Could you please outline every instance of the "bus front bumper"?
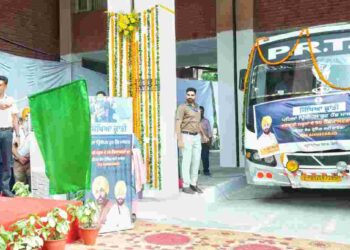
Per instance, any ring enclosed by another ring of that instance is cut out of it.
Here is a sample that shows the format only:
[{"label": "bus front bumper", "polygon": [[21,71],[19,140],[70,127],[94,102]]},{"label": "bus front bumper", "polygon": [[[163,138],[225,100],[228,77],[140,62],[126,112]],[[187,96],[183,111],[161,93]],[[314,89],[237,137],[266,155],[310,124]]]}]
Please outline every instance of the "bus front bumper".
[{"label": "bus front bumper", "polygon": [[246,160],[246,165],[245,170],[248,184],[256,185],[271,186],[290,186],[294,188],[324,189],[350,189],[350,174],[345,172],[343,173],[339,173],[334,169],[327,170],[323,169],[301,170],[295,173],[290,172],[281,166],[272,167],[264,166],[259,165]]}]

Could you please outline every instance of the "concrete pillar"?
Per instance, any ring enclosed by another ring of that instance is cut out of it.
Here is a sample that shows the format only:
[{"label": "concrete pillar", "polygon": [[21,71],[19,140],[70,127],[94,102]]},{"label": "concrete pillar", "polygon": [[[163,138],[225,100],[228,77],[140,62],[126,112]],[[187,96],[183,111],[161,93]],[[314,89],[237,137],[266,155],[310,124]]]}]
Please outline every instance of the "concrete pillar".
[{"label": "concrete pillar", "polygon": [[[246,69],[247,67],[248,59],[251,48],[254,42],[253,19],[253,4],[254,0],[236,0],[236,13],[237,27],[236,25],[237,33],[236,31],[237,39],[237,80],[239,80],[239,73],[241,69]],[[242,145],[242,124],[243,102],[244,97],[243,92],[237,89],[238,105],[239,143],[240,166],[243,167],[244,161],[244,156],[241,151]],[[239,84],[237,84],[237,85],[239,89]]]},{"label": "concrete pillar", "polygon": [[72,15],[73,1],[71,0],[60,0],[59,3],[59,14],[60,18],[59,22],[60,28],[60,54],[61,56],[68,55],[72,53]]},{"label": "concrete pillar", "polygon": [[[219,82],[218,86],[219,104],[219,130],[221,143],[220,158],[220,165],[223,167],[239,167],[243,166],[243,155],[241,154],[242,138],[242,129],[243,93],[238,89],[239,73],[241,69],[246,68],[250,49],[253,42],[253,0],[217,0],[217,40],[218,68]],[[236,33],[233,29],[233,8],[232,4],[236,4],[235,8],[236,10]],[[234,43],[236,39],[236,57],[234,54]],[[237,71],[236,79],[234,74],[235,62]],[[235,89],[235,80],[238,82]],[[237,35],[235,40],[234,35]],[[235,103],[235,98],[238,101]]]}]

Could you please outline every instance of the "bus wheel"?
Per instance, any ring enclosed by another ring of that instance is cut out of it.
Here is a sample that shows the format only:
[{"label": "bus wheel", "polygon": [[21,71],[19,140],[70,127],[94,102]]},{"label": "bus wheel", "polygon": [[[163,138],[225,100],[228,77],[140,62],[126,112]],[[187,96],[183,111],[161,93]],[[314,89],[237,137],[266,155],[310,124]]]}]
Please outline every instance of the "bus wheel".
[{"label": "bus wheel", "polygon": [[283,192],[286,193],[291,193],[296,192],[296,190],[290,186],[282,186],[280,187]]}]

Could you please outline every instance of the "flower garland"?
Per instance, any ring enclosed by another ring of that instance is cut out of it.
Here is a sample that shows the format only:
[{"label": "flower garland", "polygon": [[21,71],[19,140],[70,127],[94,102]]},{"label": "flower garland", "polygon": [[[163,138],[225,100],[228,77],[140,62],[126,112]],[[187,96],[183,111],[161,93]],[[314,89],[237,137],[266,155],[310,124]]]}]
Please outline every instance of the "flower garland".
[{"label": "flower garland", "polygon": [[[160,189],[162,184],[161,175],[161,144],[160,121],[160,73],[159,20],[159,5],[141,13],[121,14],[115,15],[114,22],[114,30],[111,28],[113,22],[109,21],[109,32],[114,32],[114,36],[110,35],[114,41],[109,40],[110,47],[109,48],[111,52],[109,56],[113,55],[115,67],[113,78],[114,79],[111,92],[113,96],[133,98],[133,128],[135,136],[139,139],[141,147],[141,151],[144,158],[147,171],[147,182],[150,188]],[[108,13],[109,19],[114,13]],[[113,59],[109,61],[113,64]]]},{"label": "flower garland", "polygon": [[155,49],[155,8],[152,8],[151,11],[151,44],[152,51],[151,55],[152,63],[152,86],[151,90],[152,96],[152,106],[153,128],[152,132],[153,134],[153,140],[152,138],[153,146],[152,144],[153,150],[153,156],[154,176],[154,187],[158,189],[158,167],[157,146],[157,120],[156,111],[157,107],[156,102],[156,89],[155,91],[156,85],[156,70]]},{"label": "flower garland", "polygon": [[137,30],[138,25],[139,23],[138,14],[133,12],[134,13],[126,14],[119,14],[118,17],[118,21],[119,33],[123,34],[125,36],[130,37],[135,30]]},{"label": "flower garland", "polygon": [[[113,41],[114,39],[114,49],[112,46],[113,51],[115,56],[114,55],[113,61],[115,66],[114,67],[115,72],[114,75],[114,83],[112,83],[112,95],[115,96],[116,96],[116,91],[117,87],[116,87],[118,80],[118,71],[116,67],[115,62],[118,62],[118,49],[119,45],[118,34],[118,24],[117,26],[118,19],[115,15],[114,17],[114,25],[116,30],[115,31]],[[115,35],[116,34],[118,35]]]},{"label": "flower garland", "polygon": [[[110,43],[110,38],[112,35],[110,23],[111,21],[111,13],[108,12],[107,15],[107,32],[108,30],[107,39],[107,52],[108,50],[107,57],[107,72],[111,65],[110,60],[111,55],[110,54],[114,55],[112,54],[115,53],[115,49],[113,48],[108,47],[111,46]],[[110,76],[111,75],[107,74],[107,82],[109,83],[108,88],[110,90],[110,94],[113,96],[114,96],[114,92],[113,91],[114,85],[112,84],[110,84]],[[111,52],[111,48],[114,51],[112,52]],[[115,35],[114,33],[113,35]]]},{"label": "flower garland", "polygon": [[147,60],[148,60],[147,64],[148,68],[147,73],[148,73],[147,78],[147,84],[148,106],[148,132],[149,150],[148,155],[149,153],[149,161],[151,181],[152,188],[154,184],[153,179],[154,181],[153,174],[153,169],[154,165],[152,161],[153,159],[153,146],[152,127],[153,123],[152,116],[152,96],[151,91],[152,91],[151,87],[152,77],[151,46],[151,38],[150,27],[151,29],[150,20],[150,16],[151,10],[147,10]]},{"label": "flower garland", "polygon": [[121,97],[123,92],[122,93],[123,79],[123,61],[124,41],[123,37],[121,33],[118,34],[119,38],[119,43],[118,41],[119,47],[119,85],[117,89],[118,89],[116,97]]},{"label": "flower garland", "polygon": [[[148,65],[147,54],[148,56],[147,49],[148,51],[147,42],[147,32],[143,34],[144,58],[143,56],[144,64],[144,80],[143,85],[144,89],[143,93],[145,96],[145,104],[144,102],[145,110],[145,116],[143,117],[145,124],[145,142],[144,140],[145,147],[145,151],[144,156],[147,172],[147,181],[152,187],[151,165],[150,167],[149,160],[149,120],[147,119],[148,115],[148,97],[147,93],[148,73]],[[147,11],[144,11],[143,15],[144,25],[147,29]]]},{"label": "flower garland", "polygon": [[156,67],[157,71],[156,80],[157,102],[157,140],[158,152],[157,156],[158,160],[158,167],[157,165],[158,171],[159,189],[163,188],[162,187],[161,168],[161,149],[160,120],[160,52],[159,39],[160,41],[159,32],[159,6],[156,6]]},{"label": "flower garland", "polygon": [[139,102],[140,108],[140,120],[141,138],[140,136],[141,151],[144,158],[144,149],[145,151],[144,144],[145,140],[144,139],[145,134],[144,133],[144,113],[143,98],[142,85],[143,73],[142,66],[143,68],[142,61],[143,63],[142,56],[143,55],[142,48],[142,22],[141,24],[142,17],[141,19],[142,14],[140,12],[139,17],[140,23],[138,31],[139,47],[139,84],[138,88],[140,92],[139,94],[140,96],[140,104]]}]

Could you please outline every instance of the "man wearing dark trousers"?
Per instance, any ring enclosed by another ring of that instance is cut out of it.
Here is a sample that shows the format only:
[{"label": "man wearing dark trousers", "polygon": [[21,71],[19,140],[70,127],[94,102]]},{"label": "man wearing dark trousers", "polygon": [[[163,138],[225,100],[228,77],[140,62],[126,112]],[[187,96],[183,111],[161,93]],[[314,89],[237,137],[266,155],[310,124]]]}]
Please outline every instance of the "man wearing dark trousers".
[{"label": "man wearing dark trousers", "polygon": [[2,165],[0,165],[0,191],[3,196],[14,197],[10,189],[12,157],[13,130],[15,130],[16,137],[15,142],[19,143],[18,136],[19,138],[19,133],[18,116],[17,118],[18,110],[15,101],[12,97],[6,95],[5,92],[7,88],[8,83],[8,79],[4,76],[0,76],[0,152],[2,160]]},{"label": "man wearing dark trousers", "polygon": [[201,116],[201,120],[200,124],[205,135],[209,140],[210,141],[201,140],[202,146],[201,154],[201,158],[203,166],[203,171],[204,175],[208,176],[212,176],[211,175],[209,168],[209,151],[212,139],[212,132],[210,123],[208,119],[204,117],[204,112],[205,110],[203,106],[200,106]]}]

